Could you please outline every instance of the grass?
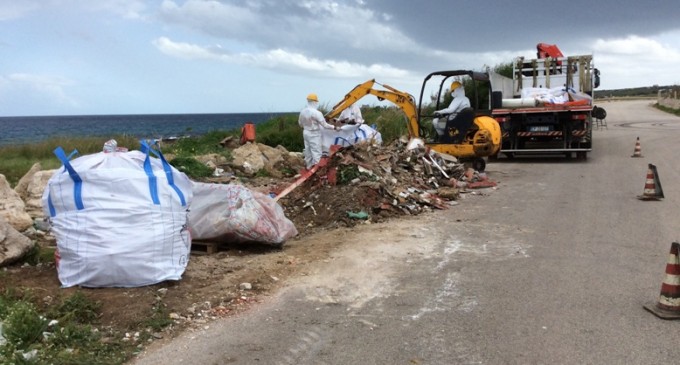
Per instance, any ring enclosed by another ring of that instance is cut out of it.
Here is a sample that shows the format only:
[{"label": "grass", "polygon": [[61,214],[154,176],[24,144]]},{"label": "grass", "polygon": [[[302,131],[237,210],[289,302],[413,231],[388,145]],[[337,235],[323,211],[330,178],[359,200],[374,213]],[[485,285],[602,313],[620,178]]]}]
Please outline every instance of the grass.
[{"label": "grass", "polygon": [[655,104],[654,104],[656,108],[665,112],[678,116],[680,116],[680,109],[675,109],[664,106],[657,103]]},{"label": "grass", "polygon": [[[3,333],[6,343],[0,347],[0,364],[121,364],[131,357],[136,348],[135,344],[124,342],[122,334],[100,332],[96,327],[99,316],[100,303],[92,301],[79,291],[63,299],[56,305],[46,310],[42,310],[35,304],[30,292],[19,292],[15,290],[0,294],[0,321],[3,325]],[[104,335],[113,339],[103,342]]]}]

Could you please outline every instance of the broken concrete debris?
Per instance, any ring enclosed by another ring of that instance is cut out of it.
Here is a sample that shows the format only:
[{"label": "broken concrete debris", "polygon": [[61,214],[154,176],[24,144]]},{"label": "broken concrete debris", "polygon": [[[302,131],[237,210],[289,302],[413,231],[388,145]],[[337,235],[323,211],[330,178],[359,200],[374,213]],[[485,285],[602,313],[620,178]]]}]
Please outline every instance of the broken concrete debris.
[{"label": "broken concrete debris", "polygon": [[[319,169],[304,181],[297,181],[277,193],[286,193],[279,200],[287,215],[298,227],[313,226],[319,227],[341,222],[351,226],[358,219],[349,213],[365,212],[373,222],[389,215],[413,215],[434,209],[446,209],[468,189],[496,186],[482,173],[467,168],[453,156],[435,152],[421,144],[414,144],[402,138],[389,145],[378,146],[362,143],[340,149],[327,158]],[[308,172],[303,171],[302,177]]]}]

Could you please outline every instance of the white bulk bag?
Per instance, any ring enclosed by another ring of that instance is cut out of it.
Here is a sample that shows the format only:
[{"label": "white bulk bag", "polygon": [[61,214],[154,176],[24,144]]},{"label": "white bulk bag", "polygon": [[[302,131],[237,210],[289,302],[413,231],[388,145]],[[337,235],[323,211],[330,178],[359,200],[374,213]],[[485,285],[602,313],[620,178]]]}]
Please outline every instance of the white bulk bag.
[{"label": "white bulk bag", "polygon": [[259,192],[250,190],[240,185],[232,185],[201,183],[193,182],[193,198],[191,210],[189,214],[189,224],[193,239],[223,242],[257,242],[279,246],[298,233],[294,225],[285,215],[280,205],[269,196]]},{"label": "white bulk bag", "polygon": [[[80,157],[70,161],[61,148],[54,150],[63,165],[48,182],[42,198],[45,215],[50,217],[53,232],[57,240],[57,267],[59,280],[64,287],[79,285],[87,287],[134,287],[154,284],[166,280],[179,280],[187,265],[190,251],[191,239],[187,227],[188,207],[192,199],[191,181],[185,175],[169,165],[160,152],[142,142],[142,151],[118,152],[104,152]],[[150,157],[149,152],[156,154],[159,158]]]},{"label": "white bulk bag", "polygon": [[374,126],[372,127],[365,124],[357,124],[353,125],[348,124],[341,126],[340,130],[325,129],[321,129],[322,139],[322,152],[329,152],[331,145],[339,145],[344,147],[353,145],[363,141],[370,141],[375,144],[382,145],[382,137],[380,132]]}]

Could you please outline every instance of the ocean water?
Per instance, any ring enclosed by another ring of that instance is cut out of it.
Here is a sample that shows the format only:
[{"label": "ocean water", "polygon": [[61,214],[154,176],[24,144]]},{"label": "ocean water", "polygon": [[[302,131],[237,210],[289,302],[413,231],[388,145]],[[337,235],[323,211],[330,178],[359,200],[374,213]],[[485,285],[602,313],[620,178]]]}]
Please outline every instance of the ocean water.
[{"label": "ocean water", "polygon": [[160,139],[164,138],[201,135],[214,130],[229,130],[242,127],[244,123],[249,122],[257,124],[279,116],[293,114],[291,113],[232,113],[228,114],[168,114],[146,115],[92,115],[66,116],[0,117],[0,146],[18,144],[35,143],[51,137],[62,136],[72,137],[77,136],[93,136],[110,137],[117,135],[124,134],[146,139]]}]

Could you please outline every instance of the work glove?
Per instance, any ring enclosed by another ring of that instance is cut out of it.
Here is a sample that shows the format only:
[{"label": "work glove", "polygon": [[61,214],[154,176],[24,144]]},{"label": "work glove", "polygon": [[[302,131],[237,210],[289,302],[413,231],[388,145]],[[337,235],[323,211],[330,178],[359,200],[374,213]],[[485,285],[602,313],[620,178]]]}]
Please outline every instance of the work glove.
[{"label": "work glove", "polygon": [[440,112],[436,111],[433,113],[434,117],[438,117],[436,118],[442,117],[442,114]]}]

